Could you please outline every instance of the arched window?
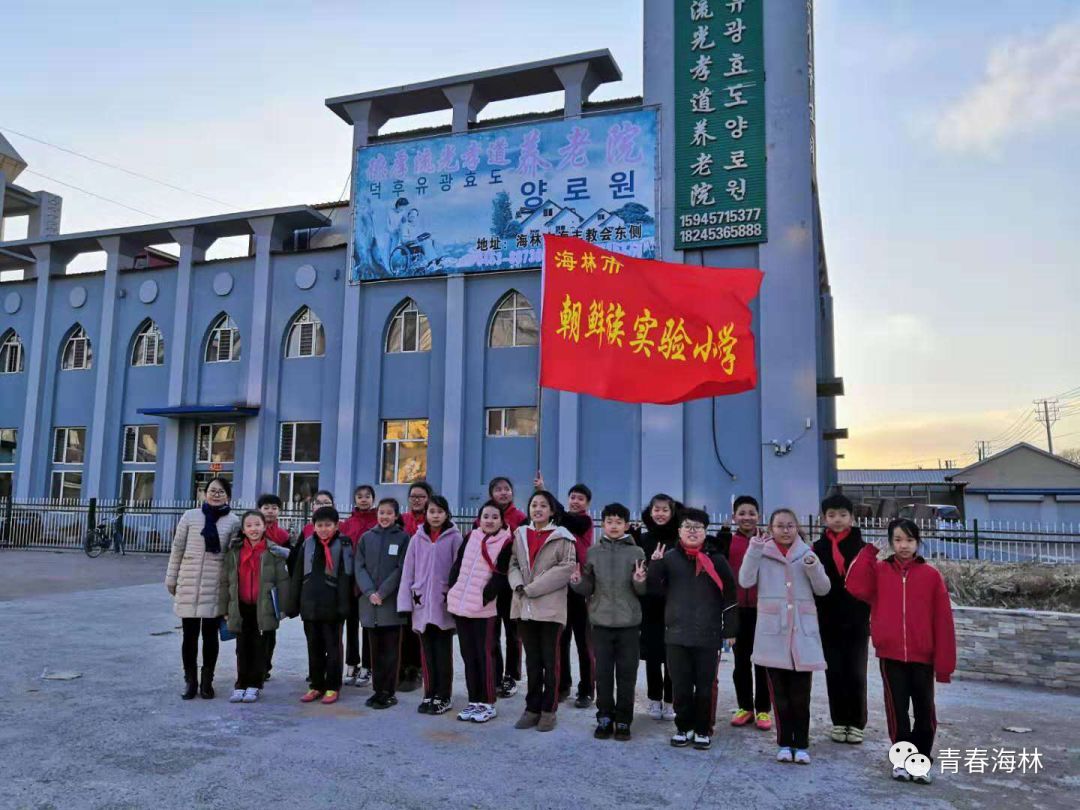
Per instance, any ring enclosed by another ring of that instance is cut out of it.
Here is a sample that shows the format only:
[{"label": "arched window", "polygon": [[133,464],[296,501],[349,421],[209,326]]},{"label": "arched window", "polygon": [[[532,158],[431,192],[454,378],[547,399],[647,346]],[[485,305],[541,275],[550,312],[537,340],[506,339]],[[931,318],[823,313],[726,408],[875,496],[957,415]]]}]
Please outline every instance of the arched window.
[{"label": "arched window", "polygon": [[0,338],[0,374],[12,374],[22,372],[24,367],[23,346],[18,334],[13,329],[9,329]]},{"label": "arched window", "polygon": [[325,355],[325,338],[323,326],[319,318],[307,307],[303,307],[292,320],[289,330],[285,353],[286,358],[320,357]]},{"label": "arched window", "polygon": [[491,324],[489,335],[489,347],[517,347],[538,345],[538,327],[534,311],[527,298],[516,291],[510,291],[498,303]]},{"label": "arched window", "polygon": [[61,366],[63,370],[83,370],[90,369],[92,365],[92,350],[90,341],[82,325],[77,325],[69,335],[64,348]]},{"label": "arched window", "polygon": [[241,342],[238,328],[233,320],[226,313],[222,313],[212,324],[206,346],[205,360],[207,363],[232,362],[239,361],[240,357]]},{"label": "arched window", "polygon": [[393,314],[387,334],[386,353],[417,352],[431,351],[431,332],[428,318],[417,306],[411,298],[405,300]]},{"label": "arched window", "polygon": [[162,333],[154,321],[148,319],[142,324],[135,337],[131,360],[131,365],[136,367],[149,366],[161,366],[164,362],[164,343]]}]

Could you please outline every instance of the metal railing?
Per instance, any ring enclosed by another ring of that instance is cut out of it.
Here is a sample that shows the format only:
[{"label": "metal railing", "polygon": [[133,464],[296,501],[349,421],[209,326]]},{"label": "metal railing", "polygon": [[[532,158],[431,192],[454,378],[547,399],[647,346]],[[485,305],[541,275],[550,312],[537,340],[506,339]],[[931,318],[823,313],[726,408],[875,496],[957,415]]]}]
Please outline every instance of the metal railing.
[{"label": "metal railing", "polygon": [[[81,549],[87,532],[104,523],[109,532],[119,532],[126,552],[168,553],[178,520],[185,510],[200,506],[194,501],[127,503],[116,500],[1,499],[0,504],[0,548]],[[922,554],[929,559],[1080,564],[1080,524],[1053,525],[974,520],[970,523],[918,520],[923,542]],[[280,523],[288,530],[297,533],[310,517],[310,505],[304,502],[281,511]],[[865,539],[886,547],[887,519],[865,518],[856,521]],[[802,520],[803,531],[812,542],[824,529],[820,517],[815,515]],[[454,519],[462,528],[471,526],[478,510],[467,507],[458,509]],[[729,513],[713,513],[709,532],[715,532],[732,521]],[[254,505],[232,502],[233,511],[239,513]],[[593,514],[597,527],[600,523],[598,511]],[[641,517],[633,514],[635,524]],[[341,508],[344,517],[349,511]]]}]

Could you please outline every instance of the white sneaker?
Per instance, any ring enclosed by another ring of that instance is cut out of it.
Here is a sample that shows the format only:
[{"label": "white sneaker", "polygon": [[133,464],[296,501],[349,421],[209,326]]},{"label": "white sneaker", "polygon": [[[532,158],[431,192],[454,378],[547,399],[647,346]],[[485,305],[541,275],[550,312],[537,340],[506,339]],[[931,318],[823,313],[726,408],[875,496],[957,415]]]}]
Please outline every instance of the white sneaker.
[{"label": "white sneaker", "polygon": [[811,761],[809,753],[806,749],[797,749],[794,753],[794,761],[796,764],[809,765]]},{"label": "white sneaker", "polygon": [[354,685],[357,687],[366,687],[371,685],[371,673],[369,669],[366,668],[359,670],[355,678]]},{"label": "white sneaker", "polygon": [[650,701],[647,710],[648,715],[655,720],[661,720],[663,716],[663,705],[661,701]]},{"label": "white sneaker", "polygon": [[257,701],[259,697],[260,691],[258,688],[247,688],[243,694],[242,702],[247,703],[253,703]]},{"label": "white sneaker", "polygon": [[707,735],[701,735],[695,734],[695,738],[693,743],[693,747],[698,750],[708,750],[711,746],[711,738]]},{"label": "white sneaker", "polygon": [[229,703],[239,703],[243,701],[245,694],[246,689],[234,689],[229,699]]},{"label": "white sneaker", "polygon": [[673,747],[686,747],[694,743],[695,739],[695,733],[691,731],[682,732],[677,730],[675,734],[670,738],[670,742]]},{"label": "white sneaker", "polygon": [[776,756],[776,761],[784,763],[789,763],[793,762],[793,754],[792,749],[786,747],[782,747],[778,749]]},{"label": "white sneaker", "polygon": [[485,723],[497,716],[496,707],[492,704],[477,704],[477,710],[471,717],[472,722],[479,723]]},{"label": "white sneaker", "polygon": [[457,719],[461,721],[470,721],[479,709],[481,704],[475,703],[468,703],[466,707],[457,715]]},{"label": "white sneaker", "polygon": [[921,776],[917,775],[912,777],[912,781],[918,784],[929,785],[933,782],[931,771]]},{"label": "white sneaker", "polygon": [[662,719],[666,721],[674,721],[676,716],[672,704],[664,703],[662,711]]},{"label": "white sneaker", "polygon": [[892,777],[894,780],[906,782],[911,780],[911,776],[903,766],[902,766],[892,768]]},{"label": "white sneaker", "polygon": [[358,673],[358,668],[354,666],[350,666],[347,670],[343,682],[344,685],[355,685]]}]

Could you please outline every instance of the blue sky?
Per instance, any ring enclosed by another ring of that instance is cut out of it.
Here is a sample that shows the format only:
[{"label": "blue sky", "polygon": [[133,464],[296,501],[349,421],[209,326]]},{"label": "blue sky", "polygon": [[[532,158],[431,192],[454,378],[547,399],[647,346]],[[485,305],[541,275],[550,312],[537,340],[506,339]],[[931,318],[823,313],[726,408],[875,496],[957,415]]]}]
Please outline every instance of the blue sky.
[{"label": "blue sky", "polygon": [[[1033,399],[1080,387],[1077,361],[1080,235],[1080,5],[1066,0],[1023,2],[968,0],[817,0],[816,63],[819,176],[828,260],[836,303],[838,362],[848,390],[840,405],[841,424],[850,428],[845,466],[935,465],[938,457],[968,462],[977,439],[1039,438],[1034,420],[1021,418]],[[596,99],[639,94],[642,83],[641,6],[637,0],[549,1],[543,4],[417,0],[406,4],[324,2],[311,9],[283,2],[189,2],[181,12],[162,4],[10,2],[5,4],[6,41],[0,55],[0,125],[33,169],[166,219],[212,214],[229,209],[58,152],[11,133],[15,129],[246,208],[338,199],[349,170],[350,129],[323,106],[326,97],[607,46],[623,67],[624,82],[599,88]],[[64,228],[69,231],[150,222],[151,218],[57,186],[64,199]],[[1055,431],[1058,447],[1080,446],[1080,398],[1073,394]],[[558,98],[492,105],[484,115],[557,107]],[[52,185],[28,172],[19,181],[33,188]]]}]

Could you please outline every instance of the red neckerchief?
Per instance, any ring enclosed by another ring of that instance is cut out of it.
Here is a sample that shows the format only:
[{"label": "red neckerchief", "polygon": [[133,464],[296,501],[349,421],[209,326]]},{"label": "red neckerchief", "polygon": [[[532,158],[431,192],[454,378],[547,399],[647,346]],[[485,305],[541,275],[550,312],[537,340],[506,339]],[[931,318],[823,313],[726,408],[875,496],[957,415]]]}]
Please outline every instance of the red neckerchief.
[{"label": "red neckerchief", "polygon": [[793,544],[784,545],[774,541],[774,544],[784,557],[787,557],[790,550]]},{"label": "red neckerchief", "polygon": [[429,530],[429,537],[432,542],[435,543],[443,532],[442,528]]},{"label": "red neckerchief", "polygon": [[538,530],[531,528],[527,528],[527,541],[529,556],[529,562],[530,566],[535,565],[535,560],[539,552],[547,538],[554,530],[555,526],[550,526],[546,528]]},{"label": "red neckerchief", "polygon": [[832,557],[838,571],[842,578],[846,573],[846,565],[842,554],[839,549],[839,544],[850,535],[851,529],[849,528],[839,533],[835,533],[827,528],[825,533],[827,538],[831,543]]},{"label": "red neckerchief", "polygon": [[481,545],[481,555],[488,566],[493,573],[497,571],[495,563],[492,559],[488,547],[488,543],[489,539],[495,536],[501,529],[492,534],[485,534],[480,541]]},{"label": "red neckerchief", "polygon": [[244,590],[248,595],[254,595],[257,602],[261,556],[266,548],[265,538],[261,538],[253,544],[246,537],[240,549],[238,572],[240,582],[245,583]]},{"label": "red neckerchief", "polygon": [[324,540],[316,535],[316,538],[323,547],[325,559],[326,573],[332,576],[334,573],[334,564],[333,557],[331,553],[330,546],[337,535],[333,536],[328,540]]},{"label": "red neckerchief", "polygon": [[699,575],[703,570],[723,593],[723,584],[716,571],[713,563],[707,554],[701,553],[703,547],[691,548],[680,542],[683,551],[689,558],[695,562],[695,576]]}]

